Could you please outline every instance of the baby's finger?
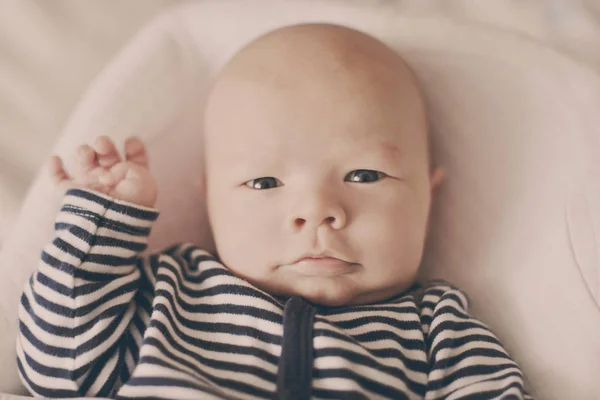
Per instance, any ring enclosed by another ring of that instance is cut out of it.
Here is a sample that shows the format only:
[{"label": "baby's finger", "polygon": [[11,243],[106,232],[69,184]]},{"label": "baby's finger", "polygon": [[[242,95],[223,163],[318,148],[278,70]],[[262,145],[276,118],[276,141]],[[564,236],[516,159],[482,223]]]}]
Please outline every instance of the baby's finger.
[{"label": "baby's finger", "polygon": [[80,175],[82,175],[88,172],[97,166],[96,156],[96,152],[88,145],[81,145],[76,149],[77,165],[77,169]]},{"label": "baby's finger", "polygon": [[50,174],[52,181],[56,184],[60,184],[65,181],[71,181],[70,177],[64,168],[64,166],[61,158],[57,156],[52,156],[48,163],[48,170]]},{"label": "baby's finger", "polygon": [[126,160],[147,168],[149,164],[148,155],[145,146],[141,140],[137,137],[131,137],[126,140],[125,145],[125,150]]},{"label": "baby's finger", "polygon": [[112,140],[106,136],[100,136],[95,142],[93,146],[94,149],[97,154],[98,164],[102,167],[110,168],[121,161],[121,158]]}]

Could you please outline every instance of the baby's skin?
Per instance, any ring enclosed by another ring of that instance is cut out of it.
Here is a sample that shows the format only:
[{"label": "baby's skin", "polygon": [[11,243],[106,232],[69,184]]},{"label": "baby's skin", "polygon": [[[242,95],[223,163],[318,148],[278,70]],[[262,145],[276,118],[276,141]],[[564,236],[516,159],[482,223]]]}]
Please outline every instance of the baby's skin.
[{"label": "baby's skin", "polygon": [[[428,126],[425,100],[416,77],[403,59],[384,43],[359,31],[328,24],[305,24],[277,30],[257,39],[236,54],[220,74],[208,100],[205,117],[206,190],[208,213],[216,247],[223,264],[237,275],[269,293],[284,296],[298,295],[314,303],[333,306],[379,302],[403,292],[413,285],[421,262],[434,189],[441,181],[442,173],[429,155]],[[339,261],[297,260],[306,256],[331,256]]]}]

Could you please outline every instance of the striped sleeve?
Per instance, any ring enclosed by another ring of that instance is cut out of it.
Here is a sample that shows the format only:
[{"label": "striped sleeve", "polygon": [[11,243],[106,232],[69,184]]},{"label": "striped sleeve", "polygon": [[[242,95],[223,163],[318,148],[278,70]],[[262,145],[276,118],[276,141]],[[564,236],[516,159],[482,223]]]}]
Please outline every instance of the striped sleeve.
[{"label": "striped sleeve", "polygon": [[423,290],[421,305],[421,319],[425,336],[430,368],[425,400],[440,399],[454,400],[463,399],[532,399],[525,391],[523,375],[519,367],[510,357],[497,337],[482,323],[468,314],[468,300],[465,294],[443,282],[435,282]]},{"label": "striped sleeve", "polygon": [[67,192],[55,224],[55,238],[42,251],[37,271],[33,273],[24,289],[19,308],[19,331],[17,339],[17,363],[22,382],[32,394],[44,397],[71,397],[88,396],[111,397],[128,378],[137,362],[142,337],[149,320],[152,300],[152,271],[138,254],[147,248],[147,240],[153,223],[158,217],[158,211],[116,200],[95,191],[72,189]]}]

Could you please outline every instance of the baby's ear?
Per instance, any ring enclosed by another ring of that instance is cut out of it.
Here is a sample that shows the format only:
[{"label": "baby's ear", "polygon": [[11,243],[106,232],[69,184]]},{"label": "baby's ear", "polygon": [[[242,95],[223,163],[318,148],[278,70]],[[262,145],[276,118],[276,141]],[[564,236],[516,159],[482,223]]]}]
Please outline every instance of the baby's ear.
[{"label": "baby's ear", "polygon": [[443,182],[445,175],[445,170],[439,167],[430,172],[430,182],[431,190],[433,191]]}]

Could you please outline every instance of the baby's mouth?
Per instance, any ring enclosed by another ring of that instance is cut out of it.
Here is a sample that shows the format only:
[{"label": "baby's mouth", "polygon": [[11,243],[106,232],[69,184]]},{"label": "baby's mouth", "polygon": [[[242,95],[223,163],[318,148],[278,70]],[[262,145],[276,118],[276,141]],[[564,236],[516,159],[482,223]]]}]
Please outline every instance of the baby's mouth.
[{"label": "baby's mouth", "polygon": [[344,274],[350,272],[356,264],[347,262],[334,257],[305,257],[287,266],[291,269],[303,275],[316,276],[334,276]]}]

